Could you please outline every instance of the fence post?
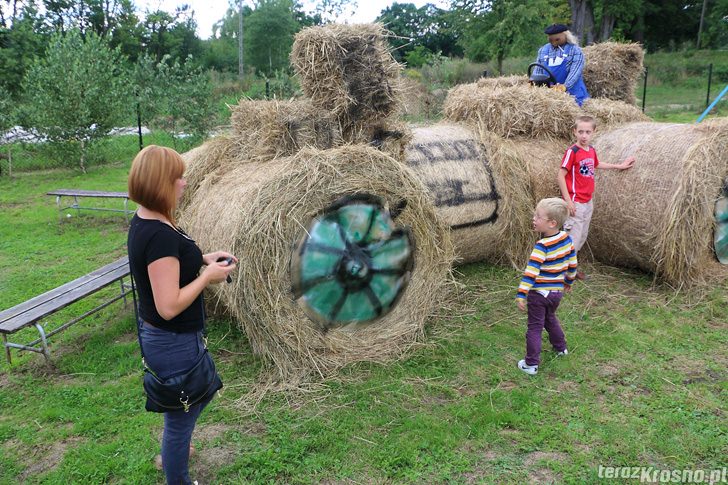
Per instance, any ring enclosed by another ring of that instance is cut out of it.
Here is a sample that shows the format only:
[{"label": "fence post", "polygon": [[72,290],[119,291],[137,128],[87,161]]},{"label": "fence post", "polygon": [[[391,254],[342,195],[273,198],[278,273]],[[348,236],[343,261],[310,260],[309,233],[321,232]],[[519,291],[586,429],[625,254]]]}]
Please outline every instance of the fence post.
[{"label": "fence post", "polygon": [[710,101],[710,95],[711,87],[712,75],[713,63],[710,63],[709,66],[708,79],[708,83],[706,99],[706,110],[709,105]]},{"label": "fence post", "polygon": [[269,99],[270,97],[270,87],[269,80],[270,79],[266,78],[265,85],[266,95],[266,99]]},{"label": "fence post", "polygon": [[140,152],[143,148],[142,125],[140,107],[140,103],[137,101],[136,109],[137,113],[137,124],[138,130],[139,146]]},{"label": "fence post", "polygon": [[643,114],[645,111],[646,92],[647,84],[648,72],[648,68],[649,67],[645,66],[644,75],[643,89],[642,110]]}]

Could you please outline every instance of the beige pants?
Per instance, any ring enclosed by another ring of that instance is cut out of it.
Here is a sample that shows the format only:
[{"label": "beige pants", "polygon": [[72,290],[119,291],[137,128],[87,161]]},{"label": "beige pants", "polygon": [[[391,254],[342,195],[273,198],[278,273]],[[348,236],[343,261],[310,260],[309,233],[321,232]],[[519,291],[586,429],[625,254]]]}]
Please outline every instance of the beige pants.
[{"label": "beige pants", "polygon": [[571,238],[577,252],[582,248],[586,241],[588,234],[589,227],[593,211],[593,200],[586,203],[581,203],[575,202],[576,212],[575,216],[571,216],[564,222],[564,230],[568,232]]}]

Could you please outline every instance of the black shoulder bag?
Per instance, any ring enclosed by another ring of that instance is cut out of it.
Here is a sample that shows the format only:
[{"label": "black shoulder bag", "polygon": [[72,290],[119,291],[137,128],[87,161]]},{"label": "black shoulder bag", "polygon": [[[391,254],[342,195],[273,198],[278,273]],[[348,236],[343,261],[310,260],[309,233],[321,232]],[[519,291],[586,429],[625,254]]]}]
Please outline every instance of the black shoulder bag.
[{"label": "black shoulder bag", "polygon": [[215,365],[207,349],[203,313],[203,336],[205,343],[205,348],[197,362],[189,370],[160,379],[156,373],[146,365],[140,334],[140,322],[138,314],[134,280],[130,272],[133,293],[137,331],[144,368],[144,377],[143,386],[147,399],[145,407],[147,411],[162,413],[183,410],[188,413],[191,406],[212,399],[215,393],[223,387],[222,381],[216,370]]}]

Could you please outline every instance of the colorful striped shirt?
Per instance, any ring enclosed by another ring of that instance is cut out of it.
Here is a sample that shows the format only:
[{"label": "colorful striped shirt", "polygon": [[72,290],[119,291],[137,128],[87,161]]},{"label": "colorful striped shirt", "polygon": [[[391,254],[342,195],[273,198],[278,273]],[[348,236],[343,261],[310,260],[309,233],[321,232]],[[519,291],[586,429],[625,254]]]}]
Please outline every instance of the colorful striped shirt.
[{"label": "colorful striped shirt", "polygon": [[540,239],[535,245],[530,257],[519,286],[517,296],[519,298],[525,298],[530,290],[557,291],[563,291],[565,285],[572,285],[576,275],[577,262],[575,249],[568,233],[560,230],[556,235]]}]

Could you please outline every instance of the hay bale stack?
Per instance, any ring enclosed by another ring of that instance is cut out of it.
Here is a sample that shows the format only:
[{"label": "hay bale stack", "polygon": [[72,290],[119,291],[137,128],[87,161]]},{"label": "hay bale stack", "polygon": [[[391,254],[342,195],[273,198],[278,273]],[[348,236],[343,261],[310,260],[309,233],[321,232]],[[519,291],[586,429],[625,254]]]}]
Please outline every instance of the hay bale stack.
[{"label": "hay bale stack", "polygon": [[[278,373],[279,378],[292,382],[311,374],[328,376],[344,365],[359,361],[385,362],[397,358],[421,337],[426,318],[438,309],[450,283],[449,273],[453,255],[449,233],[437,218],[421,184],[408,168],[380,151],[370,147],[348,146],[324,151],[306,148],[295,155],[263,162],[257,161],[233,169],[220,179],[200,190],[180,216],[180,222],[204,250],[224,248],[238,256],[241,262],[231,285],[216,285],[213,290],[223,306],[233,315],[247,335],[255,352]],[[345,328],[322,333],[293,301],[288,267],[293,246],[312,217],[341,196],[367,192],[379,196],[391,207],[406,205],[395,221],[411,228],[416,243],[415,264],[409,285],[396,307],[386,316],[367,326],[355,329]]]},{"label": "hay bale stack", "polygon": [[634,122],[646,122],[651,120],[640,109],[633,105],[628,104],[622,101],[617,101],[601,98],[589,98],[583,104],[582,108],[584,113],[593,116],[597,121],[598,129],[597,134],[623,124]]},{"label": "hay bale stack", "polygon": [[587,244],[596,258],[610,264],[635,267],[650,271],[668,283],[678,287],[701,282],[709,276],[715,267],[716,258],[713,249],[714,207],[728,173],[728,118],[694,125],[653,123],[630,124],[601,135],[594,144],[601,162],[618,163],[631,154],[636,157],[635,167],[627,171],[598,171],[594,214]]},{"label": "hay bale stack", "polygon": [[413,117],[429,116],[431,112],[431,107],[434,101],[432,96],[425,85],[418,81],[409,77],[404,76],[400,78],[400,82],[402,97],[402,108],[403,114]]},{"label": "hay bale stack", "polygon": [[461,125],[444,124],[413,129],[413,139],[406,151],[406,162],[424,184],[440,218],[451,230],[456,254],[460,262],[482,261],[507,262],[520,266],[532,240],[530,217],[533,209],[527,167],[516,158],[506,142],[498,136],[483,130],[474,131]]},{"label": "hay bale stack", "polygon": [[291,62],[300,78],[303,92],[318,107],[329,111],[340,123],[343,135],[348,139],[349,134],[396,117],[401,107],[399,80],[400,67],[391,55],[386,40],[386,32],[381,24],[342,25],[337,23],[324,26],[312,27],[303,30],[296,35],[291,54]]},{"label": "hay bale stack", "polygon": [[489,78],[480,78],[477,82],[477,86],[481,88],[492,89],[498,88],[528,85],[528,77],[524,75],[513,75],[509,76],[505,76]]},{"label": "hay bale stack", "polygon": [[481,88],[475,83],[458,86],[450,90],[444,106],[445,117],[451,121],[475,124],[481,123],[484,129],[507,139],[521,136],[557,139],[570,138],[574,119],[580,111],[571,95],[542,87],[533,87],[529,85],[521,85],[498,87],[493,89]]},{"label": "hay bale stack", "polygon": [[623,101],[630,104],[637,104],[634,92],[638,81],[643,72],[644,51],[640,45],[636,43],[603,42],[582,48],[585,59],[585,65],[583,73],[583,78],[591,97],[596,98],[607,98],[612,100]]},{"label": "hay bale stack", "polygon": [[246,157],[250,159],[262,159],[293,155],[303,147],[311,147],[325,149],[340,145],[342,142],[337,121],[328,111],[317,108],[310,100],[265,101],[242,99],[237,105],[231,107],[231,118],[232,136],[238,138],[245,146]]}]

